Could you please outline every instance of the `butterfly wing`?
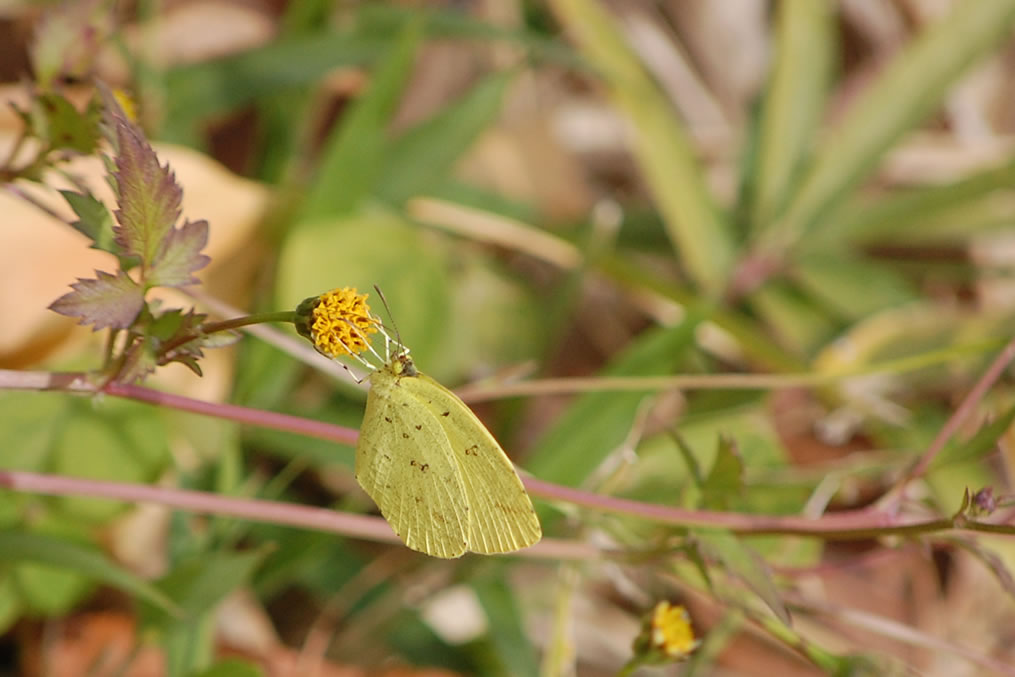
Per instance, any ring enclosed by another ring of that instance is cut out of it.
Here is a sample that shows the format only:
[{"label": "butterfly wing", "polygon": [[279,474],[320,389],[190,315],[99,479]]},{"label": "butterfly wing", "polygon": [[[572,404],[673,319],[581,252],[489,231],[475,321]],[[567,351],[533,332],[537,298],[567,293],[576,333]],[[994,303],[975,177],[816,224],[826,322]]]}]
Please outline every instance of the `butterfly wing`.
[{"label": "butterfly wing", "polygon": [[530,499],[509,458],[483,424],[459,398],[439,383],[423,374],[401,381],[426,407],[433,418],[440,421],[460,470],[468,505],[467,543],[470,551],[485,554],[509,552],[529,546],[539,541],[542,534],[540,524]]},{"label": "butterfly wing", "polygon": [[468,514],[465,488],[448,439],[441,424],[426,407],[420,406],[411,393],[397,384],[414,379],[398,379],[379,371],[373,378],[356,452],[355,472],[357,480],[378,506],[383,516],[408,547],[441,558],[457,558],[466,552],[468,536]]}]

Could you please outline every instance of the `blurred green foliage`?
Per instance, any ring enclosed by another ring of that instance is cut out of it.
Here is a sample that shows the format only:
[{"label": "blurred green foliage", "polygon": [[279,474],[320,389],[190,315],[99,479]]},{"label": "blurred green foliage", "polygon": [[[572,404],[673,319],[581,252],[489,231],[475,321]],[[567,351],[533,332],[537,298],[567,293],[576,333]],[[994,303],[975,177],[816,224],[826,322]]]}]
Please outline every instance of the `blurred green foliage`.
[{"label": "blurred green foliage", "polygon": [[[628,297],[648,295],[682,306],[682,320],[625,334],[622,349],[597,357],[600,376],[652,376],[723,371],[730,365],[701,338],[705,327],[724,329],[742,368],[829,371],[954,347],[952,364],[893,377],[885,390],[829,387],[820,392],[829,409],[856,414],[853,429],[893,456],[877,471],[896,472],[926,447],[955,404],[940,392],[961,388],[984,362],[961,348],[1011,334],[1012,318],[966,309],[945,313],[925,283],[942,275],[932,260],[913,266],[876,253],[878,246],[919,247],[931,242],[965,246],[978,234],[1013,225],[998,196],[1011,199],[1013,161],[947,185],[887,191],[867,184],[893,144],[925,121],[966,68],[996,49],[1012,28],[1015,0],[965,1],[900,51],[829,130],[824,127],[838,63],[838,30],[830,3],[796,0],[778,2],[772,68],[743,146],[739,194],[731,205],[710,192],[690,133],[609,12],[596,0],[559,0],[526,4],[525,26],[498,29],[453,10],[419,12],[373,2],[344,12],[340,29],[318,22],[328,3],[290,2],[279,39],[246,53],[165,71],[137,68],[141,88],[165,103],[151,132],[156,139],[204,147],[207,124],[251,107],[262,122],[247,170],[286,197],[264,230],[273,253],[255,287],[262,308],[283,309],[334,286],[381,287],[390,306],[391,319],[423,369],[451,385],[503,365],[531,362],[538,374],[555,374],[579,324],[581,287],[604,281]],[[246,584],[267,604],[294,597],[340,605],[342,625],[363,643],[337,638],[333,652],[339,661],[398,654],[407,661],[488,675],[537,674],[539,658],[527,626],[549,605],[515,595],[520,559],[436,564],[410,553],[393,565],[381,549],[327,535],[219,519],[198,535],[189,516],[173,518],[170,571],[152,586],[137,579],[90,546],[96,530],[124,512],[123,504],[95,499],[49,499],[4,493],[0,503],[0,628],[25,614],[62,615],[92,592],[95,582],[116,586],[146,602],[146,624],[166,648],[171,675],[257,675],[247,664],[213,663],[214,605]],[[799,514],[825,477],[752,483],[751,471],[789,472],[793,467],[765,394],[718,391],[687,395],[682,416],[640,434],[655,394],[605,391],[573,397],[537,433],[508,433],[528,449],[520,464],[543,480],[669,505],[773,514]],[[358,492],[321,493],[320,487],[351,489],[351,452],[329,443],[266,430],[202,429],[197,420],[118,401],[82,402],[59,394],[15,395],[0,400],[0,438],[5,441],[4,467],[130,482],[150,482],[171,468],[170,439],[215,440],[200,471],[183,473],[182,484],[239,495],[264,495],[268,474],[299,467],[320,483],[273,486],[268,497],[369,511]],[[554,67],[591,81],[632,128],[632,157],[649,202],[630,200],[616,240],[597,242],[592,223],[564,224],[459,176],[455,168],[477,139],[498,121],[525,70]],[[769,538],[746,541],[727,532],[680,530],[543,503],[539,507],[548,536],[580,539],[594,531],[633,551],[685,552],[679,563],[666,558],[632,566],[649,594],[674,594],[673,575],[740,610],[764,616],[768,631],[830,673],[845,674],[855,659],[808,643],[793,629],[771,565],[804,567],[820,561],[821,544]],[[238,352],[234,402],[356,427],[363,395],[317,376],[278,350],[248,339]],[[437,197],[512,219],[578,244],[581,267],[529,277],[502,252],[415,222],[407,203],[417,196]],[[524,52],[526,64],[486,74],[423,120],[399,128],[394,121],[424,45],[442,39],[507,44]],[[999,395],[999,422],[968,443],[953,445],[930,477],[931,504],[947,513],[957,507],[963,487],[995,482],[983,457],[1005,431],[1015,409]],[[481,638],[453,646],[428,624],[415,601],[450,583],[466,583],[487,619]],[[317,140],[315,94],[323,77],[337,67],[362,67],[369,82]],[[491,409],[493,429],[524,418],[523,402]],[[623,326],[615,307],[602,307],[598,324]],[[545,564],[538,567],[539,587],[553,585]],[[387,565],[399,575],[365,575]],[[628,444],[638,456],[616,460]]]}]

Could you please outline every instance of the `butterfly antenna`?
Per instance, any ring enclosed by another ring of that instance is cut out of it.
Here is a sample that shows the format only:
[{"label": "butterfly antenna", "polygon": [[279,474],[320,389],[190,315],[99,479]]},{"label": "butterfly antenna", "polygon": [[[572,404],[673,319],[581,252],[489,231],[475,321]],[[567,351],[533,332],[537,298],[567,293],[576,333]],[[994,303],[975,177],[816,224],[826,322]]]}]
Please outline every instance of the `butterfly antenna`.
[{"label": "butterfly antenna", "polygon": [[[350,328],[363,342],[369,352],[383,364],[387,362],[377,352],[373,347],[369,339],[360,329],[356,324],[345,318],[341,318],[348,324]],[[361,356],[353,351],[341,341],[343,346],[352,357],[371,370],[378,368],[370,363]],[[366,315],[366,319],[373,321],[372,317]],[[382,327],[381,332],[387,338],[387,336]],[[380,323],[375,323],[376,326],[380,326]]]},{"label": "butterfly antenna", "polygon": [[[408,350],[402,342],[400,336],[399,332],[389,305],[384,295],[379,286],[374,285],[374,289],[377,293],[382,303],[391,322],[395,337],[393,342],[397,345],[400,352],[404,354],[408,354]],[[383,325],[380,325],[385,336],[390,341],[390,336],[384,329]],[[390,354],[387,356],[390,358]],[[387,351],[387,343],[386,348]]]}]

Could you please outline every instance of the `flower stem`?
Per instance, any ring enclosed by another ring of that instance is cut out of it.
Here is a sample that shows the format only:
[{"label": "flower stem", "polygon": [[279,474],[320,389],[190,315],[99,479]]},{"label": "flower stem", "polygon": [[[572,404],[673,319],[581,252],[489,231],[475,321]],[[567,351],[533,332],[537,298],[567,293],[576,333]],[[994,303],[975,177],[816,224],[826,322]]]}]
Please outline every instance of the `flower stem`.
[{"label": "flower stem", "polygon": [[258,313],[215,322],[207,322],[201,325],[198,333],[184,335],[166,343],[161,350],[163,355],[191,341],[214,333],[236,329],[240,327],[273,322],[292,323],[295,318],[295,311],[281,311],[277,312]]},{"label": "flower stem", "polygon": [[201,327],[202,332],[207,335],[212,333],[234,329],[245,326],[257,324],[273,322],[292,323],[295,318],[295,311],[280,311],[276,312],[258,313],[216,322],[204,323]]}]

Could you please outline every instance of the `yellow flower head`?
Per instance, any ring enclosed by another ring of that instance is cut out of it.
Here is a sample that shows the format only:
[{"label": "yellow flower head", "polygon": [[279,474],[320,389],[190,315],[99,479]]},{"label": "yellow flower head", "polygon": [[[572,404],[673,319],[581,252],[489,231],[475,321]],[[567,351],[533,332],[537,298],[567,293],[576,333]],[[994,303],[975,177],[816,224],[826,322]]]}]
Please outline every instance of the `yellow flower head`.
[{"label": "yellow flower head", "polygon": [[633,656],[631,662],[634,665],[667,663],[687,658],[700,644],[700,640],[695,639],[689,615],[683,606],[661,600],[644,620],[642,629],[633,644]]},{"label": "yellow flower head", "polygon": [[658,603],[654,609],[651,620],[652,638],[652,645],[673,659],[686,657],[696,648],[699,642],[695,640],[688,613],[682,605],[672,605],[668,602],[664,601]]},{"label": "yellow flower head", "polygon": [[372,316],[366,301],[368,294],[359,294],[355,288],[345,287],[303,300],[296,311],[295,327],[301,335],[311,340],[317,350],[328,357],[336,357],[360,353],[367,349],[370,334],[376,333],[378,320]]}]

